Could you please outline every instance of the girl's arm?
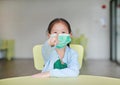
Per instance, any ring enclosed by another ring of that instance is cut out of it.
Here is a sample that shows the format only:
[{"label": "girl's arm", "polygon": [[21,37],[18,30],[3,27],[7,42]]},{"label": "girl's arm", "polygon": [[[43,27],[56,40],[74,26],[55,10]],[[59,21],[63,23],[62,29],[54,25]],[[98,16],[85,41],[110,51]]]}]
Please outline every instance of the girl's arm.
[{"label": "girl's arm", "polygon": [[56,34],[52,34],[48,40],[47,43],[46,41],[42,48],[42,53],[44,60],[45,64],[49,58],[50,55],[55,48],[55,47],[58,42],[58,40]]},{"label": "girl's arm", "polygon": [[[55,47],[50,46],[48,42],[47,40],[43,45],[42,48],[42,54],[44,61],[45,64],[49,59],[49,57],[51,53],[55,48]],[[36,74],[32,75],[32,77],[37,78],[41,78],[50,77],[50,72],[43,72]]]},{"label": "girl's arm", "polygon": [[51,53],[55,48],[53,45],[53,47],[49,45],[48,41],[44,43],[42,47],[42,53],[45,64],[47,62]]}]

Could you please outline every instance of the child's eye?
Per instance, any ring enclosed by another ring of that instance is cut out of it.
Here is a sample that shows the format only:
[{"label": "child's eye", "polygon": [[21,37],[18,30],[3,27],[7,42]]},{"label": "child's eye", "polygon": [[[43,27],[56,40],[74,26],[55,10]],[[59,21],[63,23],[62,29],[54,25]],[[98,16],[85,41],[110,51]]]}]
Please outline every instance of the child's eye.
[{"label": "child's eye", "polygon": [[56,33],[58,32],[53,32]]},{"label": "child's eye", "polygon": [[66,32],[61,32],[64,34]]}]

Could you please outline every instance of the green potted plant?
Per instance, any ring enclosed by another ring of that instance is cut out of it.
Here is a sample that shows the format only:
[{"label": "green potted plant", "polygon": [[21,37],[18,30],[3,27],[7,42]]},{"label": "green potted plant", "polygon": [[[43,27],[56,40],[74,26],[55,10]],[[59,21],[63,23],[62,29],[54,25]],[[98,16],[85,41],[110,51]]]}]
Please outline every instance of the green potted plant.
[{"label": "green potted plant", "polygon": [[84,58],[86,55],[86,49],[88,41],[88,40],[84,34],[82,34],[78,37],[74,37],[73,35],[72,39],[71,44],[79,44],[83,46],[84,48]]}]

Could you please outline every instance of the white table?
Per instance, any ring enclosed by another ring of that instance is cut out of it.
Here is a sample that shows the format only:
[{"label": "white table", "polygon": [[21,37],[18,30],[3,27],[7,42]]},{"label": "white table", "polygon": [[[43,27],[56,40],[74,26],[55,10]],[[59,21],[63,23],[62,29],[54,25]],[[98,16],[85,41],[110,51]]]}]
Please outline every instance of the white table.
[{"label": "white table", "polygon": [[0,85],[120,85],[120,79],[115,78],[103,77],[98,76],[86,75],[80,75],[79,77],[73,78],[33,78],[30,76],[17,77],[2,79],[0,79]]}]

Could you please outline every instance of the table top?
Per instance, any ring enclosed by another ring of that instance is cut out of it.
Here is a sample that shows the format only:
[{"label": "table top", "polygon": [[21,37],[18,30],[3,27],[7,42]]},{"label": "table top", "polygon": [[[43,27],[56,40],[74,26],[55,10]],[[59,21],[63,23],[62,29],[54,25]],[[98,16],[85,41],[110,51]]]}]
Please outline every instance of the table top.
[{"label": "table top", "polygon": [[2,79],[0,79],[0,85],[120,85],[120,79],[118,78],[103,77],[99,76],[85,75],[80,75],[80,76],[73,78],[54,78],[56,77],[52,78],[34,78],[30,76],[17,77]]}]

